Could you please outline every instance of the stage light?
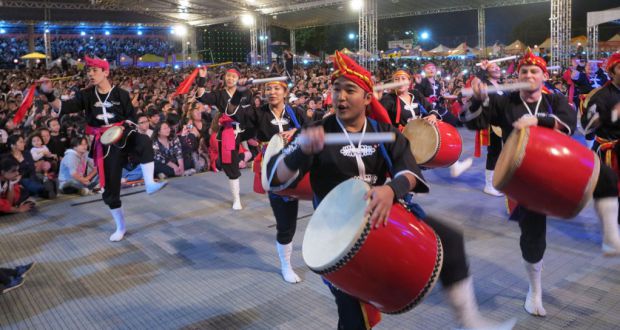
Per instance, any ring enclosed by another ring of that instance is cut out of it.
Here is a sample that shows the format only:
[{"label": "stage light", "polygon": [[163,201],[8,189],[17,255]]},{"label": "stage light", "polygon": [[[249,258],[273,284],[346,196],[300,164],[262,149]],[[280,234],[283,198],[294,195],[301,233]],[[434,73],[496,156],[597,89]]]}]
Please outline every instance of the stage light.
[{"label": "stage light", "polygon": [[349,33],[348,38],[350,39],[348,40],[353,40],[355,38],[355,34],[353,33]]},{"label": "stage light", "polygon": [[81,36],[85,36],[87,34],[83,31],[81,31],[80,34]]},{"label": "stage light", "polygon": [[175,34],[176,34],[182,37],[186,35],[188,31],[186,26],[182,25],[178,25],[174,28]]},{"label": "stage light", "polygon": [[179,69],[179,65],[177,64],[178,65],[174,65],[174,69]]},{"label": "stage light", "polygon": [[104,35],[105,34],[107,36],[111,35],[110,34],[110,32],[109,31],[105,31]]},{"label": "stage light", "polygon": [[430,35],[429,32],[425,32],[427,31],[423,32],[422,32],[420,36],[422,40],[426,40],[429,39]]},{"label": "stage light", "polygon": [[308,60],[305,60],[304,58],[303,63],[304,64],[308,64]]},{"label": "stage light", "polygon": [[350,8],[355,11],[360,11],[363,6],[363,1],[361,0],[352,0],[350,3]]},{"label": "stage light", "polygon": [[18,59],[14,59],[14,61],[12,61],[16,64],[20,61]]},{"label": "stage light", "polygon": [[6,29],[2,29],[4,28],[0,29],[0,34],[5,34],[6,33]]},{"label": "stage light", "polygon": [[251,26],[255,24],[255,20],[253,15],[249,14],[242,14],[240,18],[241,18],[241,21],[244,26]]},{"label": "stage light", "polygon": [[139,36],[143,35],[143,32],[142,31],[137,31],[137,35],[141,35]]},{"label": "stage light", "polygon": [[45,29],[44,31],[45,33],[49,33],[51,31],[49,29]]},{"label": "stage light", "polygon": [[91,35],[89,39],[92,40],[95,38],[92,36]]}]

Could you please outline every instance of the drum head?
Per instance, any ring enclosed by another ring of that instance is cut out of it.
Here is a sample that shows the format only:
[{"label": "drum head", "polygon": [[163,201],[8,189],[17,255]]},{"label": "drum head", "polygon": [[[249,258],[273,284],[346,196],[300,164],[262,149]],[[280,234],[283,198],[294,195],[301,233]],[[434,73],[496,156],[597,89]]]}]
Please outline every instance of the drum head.
[{"label": "drum head", "polygon": [[523,159],[529,138],[529,129],[525,128],[520,130],[513,130],[506,142],[504,144],[501,152],[496,164],[493,177],[493,186],[499,190],[503,189],[510,181],[516,170],[520,165]]},{"label": "drum head", "polygon": [[274,156],[281,150],[284,148],[284,142],[282,138],[279,134],[275,134],[270,140],[263,156],[261,166],[261,182],[262,186],[265,191],[269,191],[270,186],[268,181],[269,175],[267,172],[267,165],[270,159]]},{"label": "drum head", "polygon": [[407,123],[406,127],[403,131],[403,135],[409,140],[411,150],[418,165],[422,165],[430,161],[437,154],[439,147],[439,134],[436,127],[423,119],[416,119]]},{"label": "drum head", "polygon": [[303,241],[302,250],[303,259],[310,269],[317,271],[324,270],[337,264],[353,248],[364,231],[369,218],[364,213],[369,201],[363,199],[364,194],[370,190],[369,185],[358,179],[350,179],[335,187],[322,201],[314,213],[306,229]]},{"label": "drum head", "polygon": [[100,142],[105,145],[109,145],[115,143],[120,140],[123,134],[123,130],[121,126],[114,126],[109,128],[101,135]]}]

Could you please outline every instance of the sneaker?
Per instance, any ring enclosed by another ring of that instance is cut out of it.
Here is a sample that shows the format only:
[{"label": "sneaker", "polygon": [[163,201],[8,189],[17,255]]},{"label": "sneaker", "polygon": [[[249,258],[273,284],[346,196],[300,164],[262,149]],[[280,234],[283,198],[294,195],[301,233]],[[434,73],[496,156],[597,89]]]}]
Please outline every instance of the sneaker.
[{"label": "sneaker", "polygon": [[31,262],[31,263],[24,265],[19,266],[15,268],[16,273],[17,273],[16,277],[25,277],[29,271],[33,268],[36,263],[37,262]]},{"label": "sneaker", "polygon": [[12,278],[10,283],[6,285],[7,286],[3,289],[2,289],[1,293],[4,294],[23,285],[24,281],[24,278],[22,277],[15,277],[13,278]]},{"label": "sneaker", "polygon": [[79,192],[80,195],[83,196],[88,196],[93,194],[91,190],[87,188],[81,188]]}]

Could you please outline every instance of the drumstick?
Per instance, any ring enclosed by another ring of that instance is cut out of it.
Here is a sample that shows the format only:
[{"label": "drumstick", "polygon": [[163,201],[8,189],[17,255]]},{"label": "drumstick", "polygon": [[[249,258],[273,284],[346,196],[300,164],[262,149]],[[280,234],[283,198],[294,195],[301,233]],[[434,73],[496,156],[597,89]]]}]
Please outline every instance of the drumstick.
[{"label": "drumstick", "polygon": [[[512,60],[517,58],[517,56],[507,56],[509,57],[500,58],[488,61],[487,63],[498,63],[500,62]],[[480,66],[483,64],[481,63],[476,63],[476,66]]]},{"label": "drumstick", "polygon": [[254,84],[258,84],[271,82],[280,81],[285,81],[289,78],[285,76],[279,76],[281,77],[277,77],[267,78],[257,79],[249,80],[248,83]]},{"label": "drumstick", "polygon": [[228,61],[226,62],[217,63],[213,64],[203,66],[206,68],[210,68],[215,67],[222,66],[234,63],[232,61]]},{"label": "drumstick", "polygon": [[43,83],[49,81],[58,81],[71,79],[77,76],[79,76],[79,73],[78,75],[68,76],[55,78],[47,79],[43,79],[34,81],[34,83]]},{"label": "drumstick", "polygon": [[561,66],[557,65],[555,66],[551,66],[547,67],[547,70],[556,70],[561,69]]},{"label": "drumstick", "polygon": [[[496,93],[500,91],[512,91],[526,89],[532,89],[532,84],[525,82],[519,82],[517,83],[500,85],[496,87],[492,86],[487,87],[487,94],[492,94]],[[462,96],[468,97],[473,95],[473,88],[465,88],[461,90]]]},{"label": "drumstick", "polygon": [[[368,143],[372,144],[379,143],[387,143],[395,141],[396,135],[391,132],[384,132],[380,133],[348,133],[348,137],[343,133],[325,133],[324,138],[324,145],[345,145],[350,143],[357,144],[361,141],[364,143]],[[301,143],[305,143],[307,141],[302,140]]]},{"label": "drumstick", "polygon": [[387,83],[379,85],[377,85],[374,87],[374,91],[379,92],[377,91],[382,91],[388,89],[395,89],[399,88],[403,86],[407,86],[411,83],[409,82],[395,82],[391,83]]}]

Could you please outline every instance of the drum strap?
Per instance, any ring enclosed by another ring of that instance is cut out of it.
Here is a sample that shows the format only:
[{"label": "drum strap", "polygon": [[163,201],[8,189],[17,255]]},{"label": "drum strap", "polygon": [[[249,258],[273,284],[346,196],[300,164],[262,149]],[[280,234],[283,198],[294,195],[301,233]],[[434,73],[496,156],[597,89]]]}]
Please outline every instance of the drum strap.
[{"label": "drum strap", "polygon": [[301,126],[300,125],[297,119],[293,110],[288,103],[285,106],[285,110],[291,118],[295,127],[295,128],[299,130]]},{"label": "drum strap", "polygon": [[[403,200],[406,208],[417,217],[421,219],[426,219],[426,214],[422,207],[418,204],[413,201],[413,193],[408,193]],[[385,146],[382,142],[379,146],[380,151],[386,162],[387,163],[389,172],[392,177],[394,177],[393,168],[393,164]],[[370,118],[368,118],[374,131],[378,133],[378,125],[376,121]]]}]

